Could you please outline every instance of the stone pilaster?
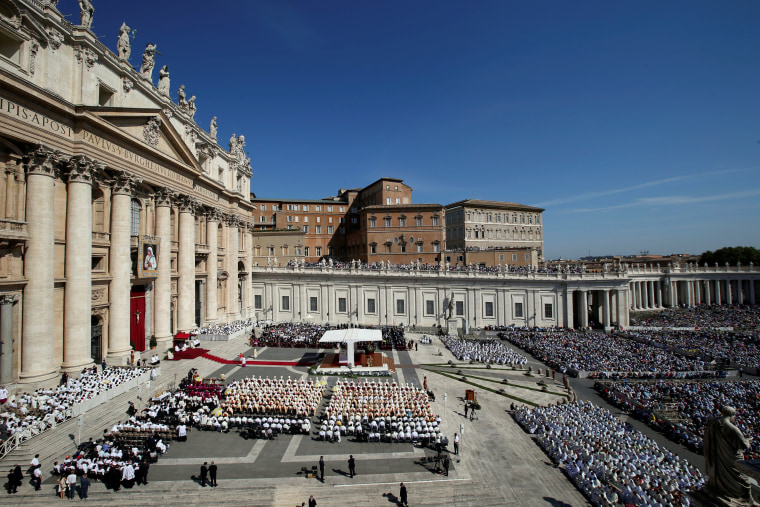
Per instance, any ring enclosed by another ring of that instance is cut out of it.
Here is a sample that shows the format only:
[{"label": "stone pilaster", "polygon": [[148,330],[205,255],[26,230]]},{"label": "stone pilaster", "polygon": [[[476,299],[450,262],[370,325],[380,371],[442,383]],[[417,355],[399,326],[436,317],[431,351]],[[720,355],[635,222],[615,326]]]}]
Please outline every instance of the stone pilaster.
[{"label": "stone pilaster", "polygon": [[26,243],[24,258],[24,273],[27,283],[24,289],[22,327],[21,370],[18,380],[23,383],[31,383],[49,379],[57,374],[57,364],[53,353],[54,347],[54,253],[54,185],[60,153],[40,146],[27,155],[25,162],[26,178],[26,218],[29,238]]},{"label": "stone pilaster", "polygon": [[170,346],[172,338],[171,329],[171,212],[171,206],[177,195],[170,189],[166,187],[154,193],[156,209],[156,233],[159,242],[158,249],[158,266],[155,284],[155,299],[154,332],[158,349],[163,350]]},{"label": "stone pilaster", "polygon": [[246,299],[247,311],[244,317],[254,317],[254,303],[253,298],[252,279],[253,255],[253,236],[254,228],[253,223],[246,223],[246,243],[245,247],[247,258],[247,271],[245,281],[246,286],[244,290]]},{"label": "stone pilaster", "polygon": [[178,327],[180,331],[187,332],[196,327],[195,318],[195,252],[194,215],[200,205],[199,201],[189,196],[180,196],[177,200],[177,205],[179,209],[179,244],[178,267],[179,274],[178,293]]},{"label": "stone pilaster", "polygon": [[0,385],[9,385],[13,380],[13,304],[19,299],[14,295],[0,295]]},{"label": "stone pilaster", "polygon": [[93,364],[91,353],[91,310],[92,292],[91,273],[92,251],[92,177],[96,166],[95,162],[82,155],[70,159],[67,165],[68,186],[67,191],[65,270],[66,283],[64,297],[64,332],[62,369],[73,372]]},{"label": "stone pilaster", "polygon": [[140,183],[141,179],[127,172],[117,172],[112,181],[111,212],[111,228],[109,262],[111,277],[109,294],[110,298],[109,321],[109,334],[107,358],[110,364],[126,364],[131,349],[130,342],[130,314],[131,266],[131,235],[130,231],[131,211],[131,199],[136,185]]},{"label": "stone pilaster", "polygon": [[206,305],[206,322],[217,322],[218,300],[218,230],[219,222],[223,219],[221,214],[216,208],[211,208],[206,211],[207,242],[209,247],[209,252],[207,264]]}]

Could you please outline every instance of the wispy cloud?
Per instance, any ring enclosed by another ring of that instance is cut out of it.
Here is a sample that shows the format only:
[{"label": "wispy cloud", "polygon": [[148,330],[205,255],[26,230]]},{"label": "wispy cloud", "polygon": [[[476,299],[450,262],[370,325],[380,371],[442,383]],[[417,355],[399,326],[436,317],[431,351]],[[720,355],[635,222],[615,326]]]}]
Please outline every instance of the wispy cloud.
[{"label": "wispy cloud", "polygon": [[606,211],[618,209],[637,207],[644,207],[665,206],[691,204],[752,197],[760,195],[760,189],[756,189],[747,191],[703,196],[667,196],[640,198],[633,201],[612,206],[593,208],[581,208],[569,210],[565,213],[580,213]]},{"label": "wispy cloud", "polygon": [[741,169],[730,169],[728,170],[716,171],[672,177],[663,179],[655,180],[617,189],[613,189],[567,196],[562,198],[543,202],[535,205],[541,207],[546,207],[591,199],[647,188],[654,187],[680,181],[715,175],[720,175],[744,171]]}]

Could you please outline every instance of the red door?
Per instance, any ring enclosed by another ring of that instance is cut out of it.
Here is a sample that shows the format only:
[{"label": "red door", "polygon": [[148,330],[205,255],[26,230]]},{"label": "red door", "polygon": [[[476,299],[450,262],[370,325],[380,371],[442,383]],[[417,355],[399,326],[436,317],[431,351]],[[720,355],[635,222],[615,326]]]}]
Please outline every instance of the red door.
[{"label": "red door", "polygon": [[136,351],[145,351],[145,289],[141,286],[131,288],[130,301],[130,342]]}]

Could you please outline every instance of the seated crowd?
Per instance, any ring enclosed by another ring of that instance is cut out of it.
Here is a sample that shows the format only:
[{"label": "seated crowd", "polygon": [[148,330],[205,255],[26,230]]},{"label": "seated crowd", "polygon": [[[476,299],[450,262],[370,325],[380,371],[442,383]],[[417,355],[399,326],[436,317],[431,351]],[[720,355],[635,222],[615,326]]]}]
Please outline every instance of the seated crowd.
[{"label": "seated crowd", "polygon": [[701,453],[703,448],[703,437],[707,421],[711,417],[720,415],[720,407],[726,405],[734,406],[737,411],[735,424],[745,436],[752,439],[751,446],[745,453],[745,459],[760,459],[760,381],[690,382],[660,381],[655,383],[645,382],[628,382],[622,383],[598,382],[596,388],[608,402],[623,409],[662,432],[671,439]]},{"label": "seated crowd", "polygon": [[265,415],[271,416],[276,415],[306,418],[315,415],[317,408],[321,401],[325,388],[325,383],[312,380],[294,379],[289,377],[285,379],[265,378],[246,378],[232,383],[224,390],[224,398],[221,402],[222,415],[228,417],[246,415],[260,416]]},{"label": "seated crowd", "polygon": [[500,338],[507,340],[530,353],[553,368],[574,375],[581,371],[587,372],[589,378],[710,378],[724,376],[723,372],[716,370],[702,359],[686,357],[653,345],[641,343],[618,335],[594,333],[582,333],[564,330],[542,331],[528,331],[514,330],[499,333]]},{"label": "seated crowd", "polygon": [[701,357],[706,361],[713,361],[717,364],[749,368],[760,368],[760,343],[757,338],[745,336],[737,333],[706,330],[694,330],[696,331],[664,329],[662,330],[632,330],[625,333],[631,336],[663,346],[670,349],[679,349],[693,355]]},{"label": "seated crowd", "polygon": [[317,348],[319,339],[322,337],[325,331],[332,328],[328,326],[312,323],[280,323],[276,324],[271,324],[264,327],[260,337],[252,337],[252,346],[281,347],[296,347]]},{"label": "seated crowd", "polygon": [[421,441],[428,444],[439,441],[442,437],[440,429],[441,419],[432,413],[428,393],[422,389],[410,384],[400,386],[394,383],[372,381],[368,382],[338,381],[334,387],[330,400],[323,416],[319,434],[320,439],[340,442],[343,436],[350,435],[364,441],[411,442]]},{"label": "seated crowd", "polygon": [[588,402],[581,401],[568,404],[530,409],[524,406],[516,409],[514,418],[528,433],[537,434],[539,444],[557,465],[561,466],[569,477],[594,505],[609,506],[619,505],[672,506],[689,505],[685,493],[699,489],[705,483],[701,473],[687,462],[621,421],[605,409]]},{"label": "seated crowd", "polygon": [[443,342],[446,346],[459,361],[473,361],[481,363],[510,364],[517,364],[522,365],[527,363],[527,358],[504,343],[491,339],[480,340],[464,339],[454,336],[449,335],[442,338]]},{"label": "seated crowd", "polygon": [[61,385],[55,388],[42,388],[33,392],[10,397],[0,410],[0,432],[8,438],[17,433],[28,432],[28,437],[37,434],[54,425],[62,422],[72,417],[72,406],[87,401],[123,383],[138,377],[148,370],[141,368],[127,368],[111,367],[100,371],[94,366],[84,370],[78,379],[64,374]]},{"label": "seated crowd", "polygon": [[631,326],[656,327],[682,327],[703,329],[708,328],[726,328],[731,327],[735,330],[741,330],[756,335],[760,334],[760,306],[738,305],[701,305],[693,307],[677,308],[668,308],[660,311],[637,316],[631,315]]},{"label": "seated crowd", "polygon": [[233,322],[205,327],[196,329],[190,332],[190,334],[197,335],[209,334],[214,335],[231,335],[250,327],[254,324],[250,318],[245,320],[238,320]]}]

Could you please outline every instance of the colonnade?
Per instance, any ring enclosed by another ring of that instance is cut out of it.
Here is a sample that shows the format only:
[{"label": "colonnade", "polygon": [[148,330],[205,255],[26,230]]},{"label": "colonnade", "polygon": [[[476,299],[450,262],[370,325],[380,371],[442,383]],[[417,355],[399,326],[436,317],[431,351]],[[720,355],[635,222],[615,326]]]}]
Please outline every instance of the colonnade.
[{"label": "colonnade", "polygon": [[630,281],[631,309],[636,310],[657,309],[665,307],[690,306],[701,304],[713,305],[732,304],[756,304],[756,280],[752,278],[715,278],[675,280],[671,277],[666,279],[634,281]]}]

